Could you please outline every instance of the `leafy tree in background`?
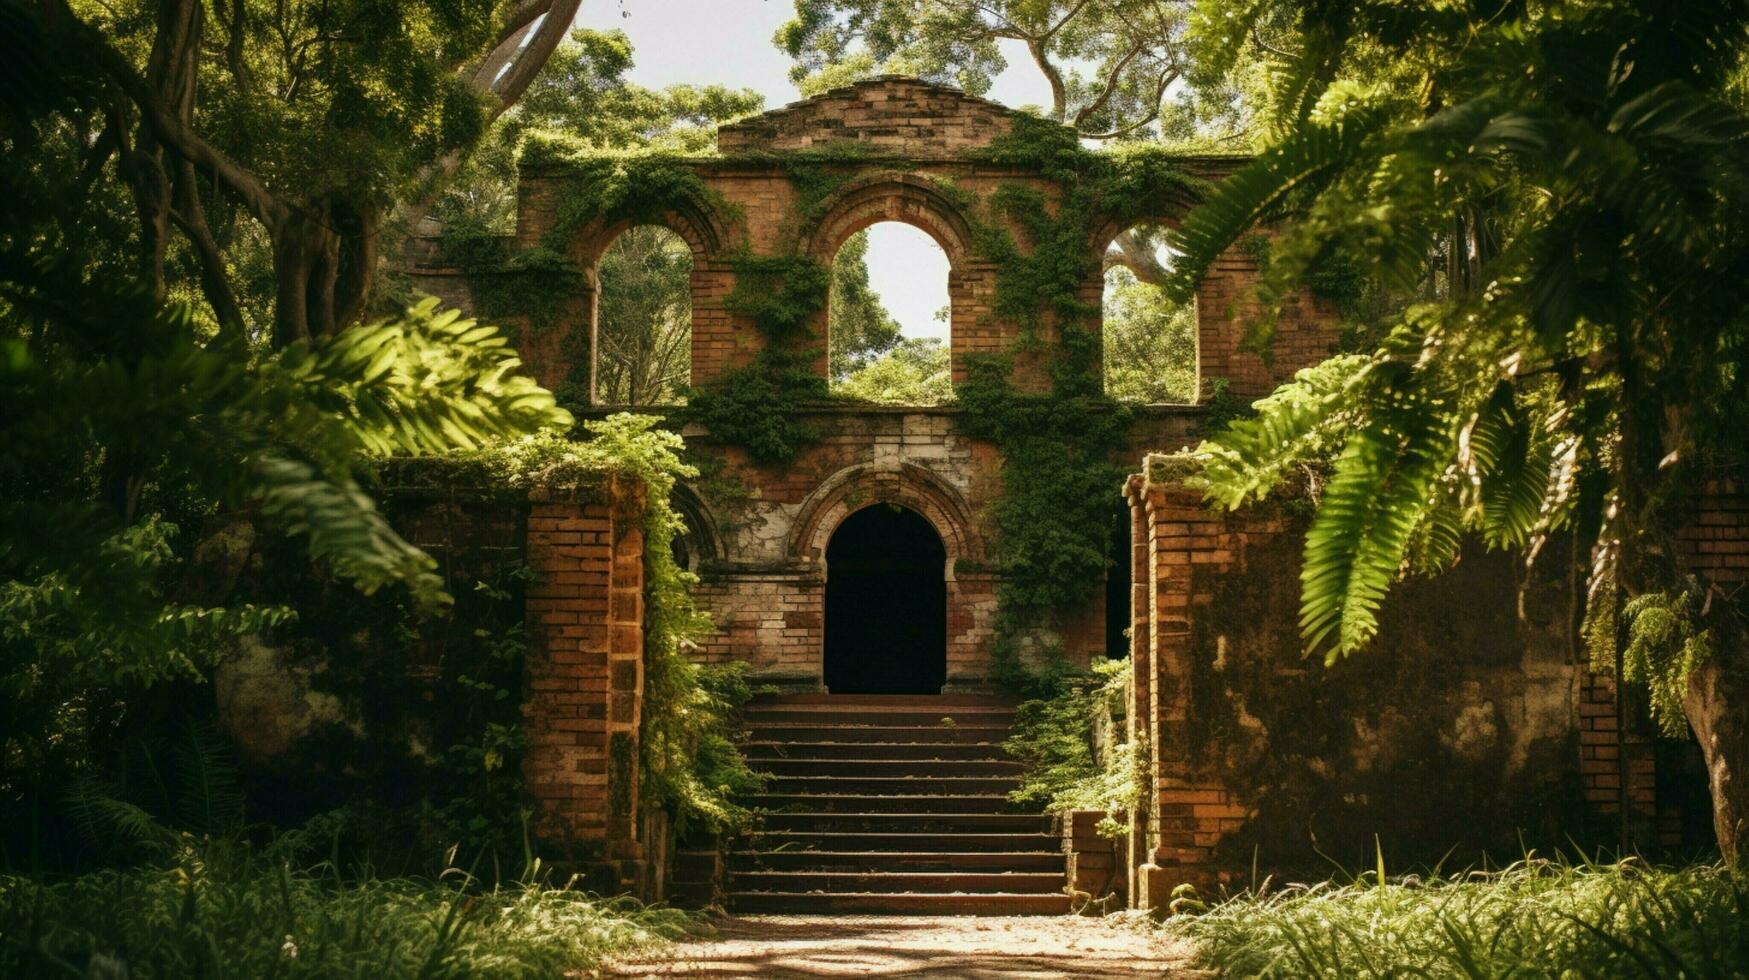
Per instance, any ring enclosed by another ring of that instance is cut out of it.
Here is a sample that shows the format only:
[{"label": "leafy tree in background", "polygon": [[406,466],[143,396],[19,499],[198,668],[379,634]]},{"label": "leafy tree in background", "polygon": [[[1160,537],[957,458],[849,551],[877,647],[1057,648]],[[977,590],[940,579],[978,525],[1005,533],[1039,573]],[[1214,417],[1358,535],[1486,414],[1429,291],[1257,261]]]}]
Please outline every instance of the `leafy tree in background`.
[{"label": "leafy tree in background", "polygon": [[848,376],[837,388],[835,393],[848,398],[886,404],[911,405],[937,405],[953,402],[948,348],[937,338],[902,338],[893,348]]},{"label": "leafy tree in background", "polygon": [[1105,390],[1112,398],[1145,404],[1194,403],[1198,396],[1195,304],[1175,301],[1159,288],[1139,281],[1128,268],[1120,265],[1107,271],[1102,334],[1105,362]]},{"label": "leafy tree in background", "polygon": [[892,318],[871,286],[867,262],[869,234],[865,229],[847,239],[834,257],[829,305],[829,370],[833,384],[840,384],[898,346],[902,341],[900,324]]},{"label": "leafy tree in background", "polygon": [[[476,27],[481,51],[493,34],[472,12],[421,7],[162,5],[142,9],[0,2],[0,284],[0,588],[0,809],[8,832],[28,828],[17,811],[59,793],[67,771],[99,763],[103,739],[125,719],[162,705],[144,693],[176,679],[198,680],[228,642],[296,615],[270,598],[255,606],[236,599],[236,582],[257,546],[276,537],[300,540],[309,558],[364,591],[401,588],[427,610],[447,602],[431,559],[390,528],[364,486],[376,458],[465,447],[571,424],[549,394],[518,374],[519,362],[498,332],[425,304],[367,324],[344,325],[362,305],[372,264],[350,248],[373,249],[376,232],[365,214],[388,206],[416,169],[440,165],[450,122],[491,112],[456,62]],[[264,324],[287,313],[288,282],[297,314],[276,334]]]},{"label": "leafy tree in background", "polygon": [[675,233],[657,226],[636,226],[621,234],[603,256],[598,270],[599,290],[597,376],[597,400],[617,405],[651,405],[673,402],[679,391],[689,384],[691,327],[690,282],[693,260],[689,245]]},{"label": "leafy tree in background", "polygon": [[714,148],[716,125],[760,110],[764,98],[750,89],[680,85],[652,91],[624,78],[633,66],[633,50],[624,32],[578,29],[557,49],[513,110],[503,113],[436,202],[432,214],[448,229],[504,234],[514,231],[517,153],[523,134],[535,129],[557,130],[604,151],[654,147],[684,153],[704,153]]},{"label": "leafy tree in background", "polygon": [[[1258,17],[1254,45],[1235,45],[1216,71],[1202,70],[1190,56],[1199,19],[1211,14],[1189,0],[992,0],[795,0],[796,16],[779,30],[774,41],[795,60],[791,75],[806,95],[885,71],[956,84],[975,96],[987,94],[995,77],[1009,66],[1001,42],[1017,44],[1050,87],[1052,102],[1043,112],[1091,140],[1145,139],[1165,136],[1190,149],[1240,151],[1249,148],[1253,104],[1263,90],[1262,53],[1281,30],[1274,21]],[[1119,238],[1118,259],[1146,283],[1164,283],[1167,271],[1155,261],[1153,242],[1128,232]]]},{"label": "leafy tree in background", "polygon": [[[4,0],[0,55],[20,92],[53,92],[56,112],[38,118],[36,136],[73,164],[66,181],[80,198],[109,183],[124,190],[134,227],[126,249],[151,301],[162,301],[185,274],[221,333],[269,335],[276,347],[331,333],[359,319],[371,299],[385,216],[428,182],[454,169],[491,120],[515,103],[557,45],[577,8],[578,0],[539,0],[510,4],[457,3],[445,0],[387,5],[353,0],[252,4],[244,0],[95,3],[60,0]],[[249,316],[256,307],[271,311],[271,328]]]},{"label": "leafy tree in background", "polygon": [[1303,557],[1301,627],[1308,650],[1334,658],[1361,650],[1376,634],[1378,607],[1400,575],[1449,567],[1465,535],[1585,569],[1589,638],[1610,661],[1620,627],[1627,679],[1647,682],[1654,712],[1673,734],[1691,726],[1708,762],[1719,845],[1728,861],[1749,857],[1749,649],[1745,649],[1742,598],[1692,575],[1678,534],[1705,479],[1741,470],[1749,425],[1749,319],[1749,125],[1743,88],[1749,5],[1739,0],[1706,4],[1497,0],[1431,5],[1363,3],[1266,2],[1231,10],[1208,61],[1249,38],[1255,20],[1292,23],[1296,40],[1280,57],[1273,140],[1255,160],[1221,185],[1183,226],[1179,295],[1250,227],[1286,209],[1285,232],[1273,247],[1263,296],[1276,299],[1302,283],[1333,248],[1365,258],[1370,275],[1391,288],[1419,290],[1437,269],[1429,300],[1406,311],[1375,350],[1328,360],[1258,404],[1260,414],[1202,446],[1210,499],[1230,508],[1265,494],[1291,466],[1323,462],[1329,469]]},{"label": "leafy tree in background", "polygon": [[1004,39],[1019,42],[1051,86],[1050,116],[1100,140],[1139,132],[1157,120],[1168,89],[1186,73],[1181,44],[1189,12],[1187,3],[1136,0],[1090,3],[1080,0],[996,0],[796,0],[796,16],[779,31],[775,41],[797,62],[791,76],[800,84],[820,72],[841,64],[865,66],[869,72],[897,71],[958,84],[971,94],[983,94],[1008,64],[998,44]]}]

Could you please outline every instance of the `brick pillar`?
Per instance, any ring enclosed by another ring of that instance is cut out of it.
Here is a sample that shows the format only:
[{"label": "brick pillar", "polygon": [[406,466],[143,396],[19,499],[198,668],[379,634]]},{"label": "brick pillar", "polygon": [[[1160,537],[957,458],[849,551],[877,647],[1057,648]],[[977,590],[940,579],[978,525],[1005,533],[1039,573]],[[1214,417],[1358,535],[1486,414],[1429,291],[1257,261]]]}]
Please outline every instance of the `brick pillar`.
[{"label": "brick pillar", "polygon": [[1255,352],[1239,349],[1248,325],[1266,312],[1252,296],[1260,275],[1257,258],[1239,243],[1219,256],[1199,283],[1196,299],[1197,305],[1199,376],[1206,397],[1208,387],[1215,379],[1226,379],[1230,393],[1248,400],[1265,395],[1300,369],[1319,363],[1337,349],[1339,314],[1330,304],[1303,290],[1285,300],[1276,317],[1271,357],[1266,360]]},{"label": "brick pillar", "polygon": [[690,383],[696,386],[713,381],[731,368],[745,363],[752,354],[738,350],[738,335],[758,332],[745,330],[737,331],[733,320],[724,307],[724,301],[733,287],[734,278],[731,263],[721,260],[695,260],[690,286],[691,312],[691,364]]},{"label": "brick pillar", "polygon": [[597,492],[580,495],[533,493],[528,521],[528,560],[536,578],[527,591],[526,621],[528,625],[525,778],[537,807],[535,833],[544,844],[558,848],[567,860],[604,869],[613,890],[647,893],[649,885],[639,833],[638,753],[643,643],[642,485],[614,476]]},{"label": "brick pillar", "polygon": [[[1132,678],[1128,695],[1127,721],[1129,738],[1141,754],[1140,766],[1152,782],[1157,772],[1155,749],[1157,731],[1152,679],[1149,539],[1143,475],[1137,473],[1126,482],[1125,491],[1131,514],[1131,636],[1129,648],[1132,665]],[[1154,836],[1157,813],[1157,794],[1148,794],[1130,821],[1131,829],[1127,843],[1127,868],[1138,868],[1152,863],[1151,856],[1157,844]],[[1141,874],[1127,875],[1128,907],[1145,907]]]},{"label": "brick pillar", "polygon": [[1645,842],[1656,814],[1656,775],[1652,741],[1645,733],[1634,731],[1617,714],[1616,679],[1610,675],[1586,670],[1581,680],[1581,697],[1579,706],[1580,772],[1586,800],[1602,813],[1619,816],[1624,772],[1626,779],[1631,839]]},{"label": "brick pillar", "polygon": [[1235,564],[1234,535],[1223,518],[1203,508],[1200,493],[1174,481],[1169,460],[1161,465],[1151,458],[1135,494],[1145,519],[1148,683],[1153,747],[1149,764],[1154,784],[1152,828],[1147,843],[1153,847],[1134,875],[1133,896],[1138,908],[1162,908],[1169,902],[1172,889],[1187,882],[1208,893],[1222,878],[1215,856],[1221,839],[1244,824],[1249,809],[1203,766],[1195,751],[1192,710],[1192,618],[1213,600],[1200,592],[1212,576]]},{"label": "brick pillar", "polygon": [[527,371],[545,388],[556,390],[568,384],[580,386],[591,402],[595,401],[595,328],[597,317],[597,290],[589,283],[580,283],[550,324],[542,325],[519,324],[518,351],[527,366]]},{"label": "brick pillar", "polygon": [[950,313],[950,350],[951,382],[957,386],[966,380],[965,359],[967,355],[1002,354],[1012,341],[1009,331],[995,320],[993,306],[998,270],[993,263],[981,261],[967,261],[963,267],[950,270],[948,285]]}]

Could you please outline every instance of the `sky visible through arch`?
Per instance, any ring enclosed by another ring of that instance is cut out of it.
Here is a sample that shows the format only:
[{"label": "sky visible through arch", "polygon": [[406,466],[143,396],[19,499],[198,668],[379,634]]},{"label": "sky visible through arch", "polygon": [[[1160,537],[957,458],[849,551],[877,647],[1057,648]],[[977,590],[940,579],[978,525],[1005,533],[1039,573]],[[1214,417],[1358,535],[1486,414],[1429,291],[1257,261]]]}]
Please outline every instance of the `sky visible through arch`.
[{"label": "sky visible through arch", "polygon": [[[766,108],[775,108],[801,98],[788,76],[791,60],[771,42],[775,31],[794,14],[790,0],[584,0],[575,24],[597,30],[623,30],[632,42],[634,57],[630,80],[653,89],[675,84],[714,84],[751,88],[765,96]],[[922,231],[889,221],[870,228],[869,268],[871,283],[907,337],[946,337],[947,324],[934,318],[946,301],[947,256]],[[1049,84],[1032,66],[1019,42],[1005,42],[1010,67],[996,79],[988,97],[1010,106],[1049,104]]]}]

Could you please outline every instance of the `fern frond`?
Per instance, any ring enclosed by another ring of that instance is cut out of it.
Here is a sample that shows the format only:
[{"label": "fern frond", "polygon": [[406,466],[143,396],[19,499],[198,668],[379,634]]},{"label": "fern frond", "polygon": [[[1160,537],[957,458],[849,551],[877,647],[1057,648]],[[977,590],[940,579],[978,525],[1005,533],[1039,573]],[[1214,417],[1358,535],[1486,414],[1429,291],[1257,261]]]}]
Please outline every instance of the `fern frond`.
[{"label": "fern frond", "polygon": [[1333,122],[1304,122],[1240,170],[1217,184],[1208,199],[1189,215],[1175,237],[1174,246],[1183,256],[1168,289],[1183,302],[1193,295],[1196,282],[1236,240],[1294,193],[1318,184],[1356,158],[1383,127],[1389,115],[1379,109],[1364,107],[1349,111]]},{"label": "fern frond", "polygon": [[1427,405],[1412,402],[1394,407],[1349,437],[1308,534],[1301,577],[1301,631],[1308,653],[1324,652],[1327,663],[1363,647],[1377,633],[1377,611],[1387,590],[1402,570],[1410,542],[1430,503],[1434,481],[1451,453],[1453,437],[1439,415]]},{"label": "fern frond", "polygon": [[1464,480],[1460,470],[1451,466],[1438,479],[1432,501],[1423,515],[1410,546],[1410,568],[1416,575],[1433,576],[1450,569],[1457,561],[1460,555],[1465,526],[1464,513]]},{"label": "fern frond", "polygon": [[1371,356],[1341,355],[1296,373],[1294,380],[1254,404],[1257,416],[1231,422],[1227,429],[1197,449],[1204,462],[1205,496],[1211,501],[1232,510],[1251,500],[1263,498],[1280,482],[1288,469],[1318,454],[1333,451],[1340,445],[1340,432],[1348,423],[1347,414],[1357,406],[1356,391],[1364,385],[1377,360]]},{"label": "fern frond", "polygon": [[179,815],[187,827],[215,837],[233,832],[242,825],[244,797],[239,785],[238,771],[220,735],[211,726],[189,718],[184,727],[183,736],[177,745],[177,754],[180,797],[178,803]]},{"label": "fern frond", "polygon": [[1469,511],[1489,547],[1512,548],[1524,546],[1538,530],[1550,488],[1551,450],[1545,441],[1536,439],[1532,422],[1518,404],[1512,383],[1503,380],[1459,434],[1459,459],[1474,490]]},{"label": "fern frond", "polygon": [[94,846],[100,847],[117,841],[152,851],[168,851],[174,844],[176,835],[142,807],[116,797],[109,785],[91,775],[81,775],[71,780],[65,799],[67,809],[79,831]]},{"label": "fern frond", "polygon": [[254,462],[255,494],[262,502],[262,512],[285,523],[289,533],[307,535],[309,556],[328,563],[337,573],[353,581],[366,594],[393,582],[405,582],[422,604],[435,605],[447,599],[433,559],[400,537],[377,509],[373,500],[351,479],[326,480],[307,462],[266,454]]}]

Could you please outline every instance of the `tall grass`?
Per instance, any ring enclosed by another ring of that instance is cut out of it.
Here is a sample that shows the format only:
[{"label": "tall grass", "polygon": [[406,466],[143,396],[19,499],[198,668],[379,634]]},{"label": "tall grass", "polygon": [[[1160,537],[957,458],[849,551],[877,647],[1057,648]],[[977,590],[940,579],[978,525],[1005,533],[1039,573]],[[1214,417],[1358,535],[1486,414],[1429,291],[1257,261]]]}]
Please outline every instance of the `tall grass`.
[{"label": "tall grass", "polygon": [[0,875],[0,976],[127,978],[325,977],[348,978],[550,977],[589,968],[607,955],[660,945],[684,930],[691,920],[683,914],[531,883],[481,888],[459,870],[436,880],[339,875],[329,863],[297,871],[281,855],[233,843],[186,847],[175,860],[149,868],[105,871],[55,880]]},{"label": "tall grass", "polygon": [[1714,865],[1660,871],[1633,860],[1615,865],[1569,864],[1529,858],[1505,870],[1417,880],[1413,876],[1380,886],[1376,871],[1349,885],[1292,886],[1272,893],[1246,893],[1199,914],[1174,917],[1167,927],[1198,942],[1203,963],[1226,976],[1297,977],[1576,977],[1719,978],[1749,976],[1749,876]]}]

